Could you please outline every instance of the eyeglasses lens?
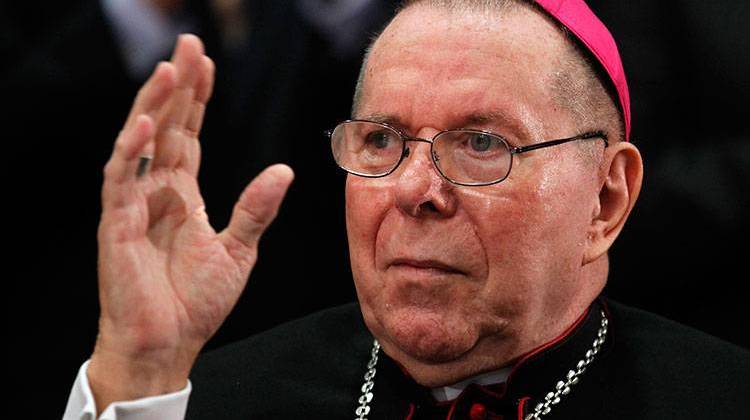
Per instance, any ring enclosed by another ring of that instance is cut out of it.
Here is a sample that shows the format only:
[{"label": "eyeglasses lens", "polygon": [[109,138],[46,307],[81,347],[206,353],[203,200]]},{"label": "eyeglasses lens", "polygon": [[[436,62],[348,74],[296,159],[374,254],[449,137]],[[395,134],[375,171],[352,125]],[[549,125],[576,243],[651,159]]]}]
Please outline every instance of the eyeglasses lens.
[{"label": "eyeglasses lens", "polygon": [[[481,185],[504,179],[509,174],[512,157],[507,143],[498,136],[475,130],[453,130],[440,133],[433,140],[432,152],[434,162],[443,176],[454,182],[469,185]],[[331,135],[333,155],[338,165],[349,172],[363,176],[376,177],[385,175],[393,171],[400,161],[404,151],[404,140],[398,132],[387,126],[373,122],[359,121],[348,121],[338,125]]]}]

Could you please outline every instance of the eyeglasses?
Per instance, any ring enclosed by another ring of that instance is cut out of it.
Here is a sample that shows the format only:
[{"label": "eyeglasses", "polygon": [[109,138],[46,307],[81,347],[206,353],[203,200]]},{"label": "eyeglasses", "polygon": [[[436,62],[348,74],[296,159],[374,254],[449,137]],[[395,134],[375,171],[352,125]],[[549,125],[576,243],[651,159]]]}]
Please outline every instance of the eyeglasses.
[{"label": "eyeglasses", "polygon": [[330,139],[334,158],[339,167],[354,175],[371,178],[384,177],[395,171],[401,163],[411,153],[406,143],[410,141],[429,143],[431,148],[431,158],[439,173],[447,180],[455,184],[465,186],[484,186],[498,183],[506,179],[510,173],[513,163],[513,156],[534,150],[579,140],[600,139],[604,141],[605,147],[609,146],[607,135],[602,131],[594,131],[567,138],[552,140],[520,147],[511,146],[502,136],[487,131],[470,129],[459,129],[440,131],[431,140],[409,136],[388,124],[363,120],[346,120],[325,133]]}]

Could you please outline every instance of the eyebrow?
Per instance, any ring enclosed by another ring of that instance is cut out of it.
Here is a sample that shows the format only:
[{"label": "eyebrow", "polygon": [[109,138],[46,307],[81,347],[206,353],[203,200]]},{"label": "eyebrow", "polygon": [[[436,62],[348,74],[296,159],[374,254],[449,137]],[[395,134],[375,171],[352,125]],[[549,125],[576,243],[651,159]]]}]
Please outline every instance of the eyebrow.
[{"label": "eyebrow", "polygon": [[530,131],[522,124],[520,120],[512,117],[505,113],[494,111],[486,111],[471,113],[459,119],[461,128],[469,126],[488,126],[503,127],[503,132],[496,133],[505,136],[508,134],[513,134],[515,138],[521,140],[530,138]]},{"label": "eyebrow", "polygon": [[[456,123],[454,126],[444,127],[433,127],[440,130],[466,128],[470,128],[478,126],[488,126],[503,127],[503,131],[495,133],[506,137],[509,129],[516,139],[530,139],[530,132],[519,120],[509,116],[505,113],[494,111],[478,111],[466,114],[455,119]],[[394,114],[378,113],[368,115],[357,118],[387,124],[404,131],[407,131],[408,126],[401,118]]]},{"label": "eyebrow", "polygon": [[359,117],[357,119],[365,120],[370,121],[387,124],[400,129],[405,129],[406,125],[403,123],[399,117],[393,114],[388,114],[376,113],[368,115]]},{"label": "eyebrow", "polygon": [[488,111],[490,112],[476,113],[472,113],[465,117],[463,121],[470,124],[489,124],[495,122],[499,120],[507,120],[507,118],[502,114],[496,112]]}]

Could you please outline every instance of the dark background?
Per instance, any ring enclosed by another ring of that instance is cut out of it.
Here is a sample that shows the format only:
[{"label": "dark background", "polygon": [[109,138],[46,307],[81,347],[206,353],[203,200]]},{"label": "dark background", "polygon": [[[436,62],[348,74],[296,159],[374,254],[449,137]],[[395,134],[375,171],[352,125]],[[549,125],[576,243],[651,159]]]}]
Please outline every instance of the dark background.
[{"label": "dark background", "polygon": [[[629,222],[611,252],[611,273],[606,293],[617,300],[664,315],[744,347],[750,347],[746,283],[750,149],[750,30],[750,4],[743,0],[637,1],[589,1],[618,41],[631,91],[633,118],[632,139],[644,156],[646,172],[642,194]],[[35,418],[60,418],[78,367],[90,355],[97,332],[96,242],[102,169],[140,81],[127,76],[109,28],[94,0],[75,0],[41,5],[6,1],[0,3],[0,93],[6,108],[1,114],[5,155],[5,242],[7,246],[3,313],[10,378],[21,398],[37,402],[31,412]],[[263,238],[259,261],[235,310],[207,347],[211,349],[315,310],[355,299],[346,247],[343,200],[344,177],[333,164],[322,132],[349,116],[350,100],[365,40],[385,22],[391,2],[381,1],[361,27],[360,47],[342,53],[327,36],[300,16],[292,2],[247,0],[252,29],[247,44],[230,53],[220,49],[215,20],[201,2],[188,2],[199,19],[196,28],[217,64],[217,84],[202,137],[203,157],[200,181],[212,224],[219,230],[225,226],[236,198],[250,179],[268,164],[281,161],[290,164],[298,175],[276,221]]]}]

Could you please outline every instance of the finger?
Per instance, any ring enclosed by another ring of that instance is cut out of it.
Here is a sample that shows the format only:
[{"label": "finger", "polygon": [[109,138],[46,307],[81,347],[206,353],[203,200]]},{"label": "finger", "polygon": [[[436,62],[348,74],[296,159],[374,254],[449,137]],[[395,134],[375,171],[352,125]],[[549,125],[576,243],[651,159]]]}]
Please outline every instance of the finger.
[{"label": "finger", "polygon": [[184,150],[181,158],[177,165],[182,167],[193,176],[197,177],[200,166],[201,154],[201,149],[198,137],[203,124],[206,104],[210,97],[213,89],[215,69],[215,66],[212,60],[206,56],[203,56],[201,78],[197,85],[190,115],[186,124],[185,134],[189,138],[183,143]]},{"label": "finger", "polygon": [[165,62],[161,62],[157,66],[151,76],[138,92],[123,129],[127,130],[132,127],[136,119],[140,115],[145,114],[155,118],[157,110],[166,103],[172,91],[176,85],[176,72],[174,67],[171,63]]},{"label": "finger", "polygon": [[179,36],[172,59],[176,70],[177,78],[177,90],[182,93],[176,101],[178,105],[167,116],[168,122],[181,128],[185,126],[192,112],[193,101],[199,101],[205,105],[213,82],[205,80],[210,76],[213,80],[213,68],[207,68],[205,60],[209,60],[204,54],[203,42],[197,36],[190,34],[184,34]]},{"label": "finger", "polygon": [[187,160],[186,156],[195,146],[185,142],[190,139],[191,134],[186,125],[191,114],[198,83],[201,78],[202,70],[203,45],[195,35],[181,35],[172,60],[176,70],[177,85],[166,104],[159,113],[157,124],[156,148],[152,167],[155,169],[164,167],[169,168],[174,168],[181,162]]},{"label": "finger", "polygon": [[153,138],[154,132],[154,124],[152,119],[146,115],[141,115],[136,118],[134,125],[131,129],[122,131],[118,137],[112,154],[105,167],[105,175],[107,180],[113,181],[119,183],[132,179],[136,176],[136,169],[149,141]]},{"label": "finger", "polygon": [[200,71],[203,57],[205,53],[205,48],[200,38],[192,34],[181,34],[178,38],[176,47],[171,60],[177,70],[178,87],[183,88],[190,87],[194,87],[201,75]]},{"label": "finger", "polygon": [[279,164],[268,167],[255,178],[244,190],[234,208],[228,227],[220,233],[219,238],[234,257],[241,261],[246,261],[249,257],[254,258],[260,236],[274,219],[282,201],[294,176],[293,170],[285,165]]},{"label": "finger", "polygon": [[215,66],[212,60],[206,56],[202,56],[202,70],[201,77],[196,86],[195,96],[190,114],[186,126],[188,133],[197,138],[201,128],[206,105],[212,93],[215,77]]},{"label": "finger", "polygon": [[190,34],[183,34],[178,37],[178,41],[171,61],[176,69],[176,76],[177,90],[173,96],[172,101],[168,110],[164,116],[167,123],[180,128],[183,128],[189,116],[192,103],[195,97],[198,85],[204,73],[203,65],[204,49],[202,42],[197,36]]},{"label": "finger", "polygon": [[196,90],[196,100],[204,104],[205,105],[211,97],[213,90],[215,78],[215,64],[212,59],[204,55],[201,63],[203,72],[201,82]]},{"label": "finger", "polygon": [[147,155],[155,133],[155,126],[153,121],[148,115],[140,115],[135,120],[132,128],[122,131],[116,140],[113,152],[109,160],[104,167],[104,179],[102,195],[103,199],[103,205],[113,204],[112,199],[118,196],[118,191],[123,188],[130,188],[124,185],[138,176],[139,169],[142,169],[142,156]]}]

